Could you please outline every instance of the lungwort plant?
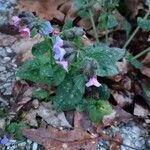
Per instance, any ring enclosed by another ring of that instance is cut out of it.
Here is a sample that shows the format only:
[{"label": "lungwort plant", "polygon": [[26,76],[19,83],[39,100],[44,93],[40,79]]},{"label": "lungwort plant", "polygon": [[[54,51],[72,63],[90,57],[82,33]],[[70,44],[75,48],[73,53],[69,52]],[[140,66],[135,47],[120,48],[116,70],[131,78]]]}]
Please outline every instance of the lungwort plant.
[{"label": "lungwort plant", "polygon": [[[111,11],[114,9],[117,4],[117,1],[110,1],[113,3],[100,3],[103,1],[97,0],[87,0],[79,1],[81,0],[76,0],[75,5],[79,11],[78,11],[81,16],[85,16],[90,17],[93,27],[97,41],[97,43],[90,46],[84,46],[82,42],[82,37],[84,33],[83,29],[76,27],[64,27],[62,32],[58,33],[51,25],[50,22],[34,17],[33,15],[24,13],[19,15],[19,25],[17,24],[18,28],[22,29],[22,25],[23,27],[31,30],[31,35],[32,37],[39,33],[43,37],[42,41],[34,45],[32,49],[33,58],[24,63],[20,68],[16,74],[22,79],[31,81],[37,83],[47,85],[47,90],[43,89],[39,90],[33,92],[33,96],[41,100],[51,100],[55,109],[58,111],[65,111],[75,109],[86,112],[89,116],[92,121],[97,122],[101,120],[103,116],[109,114],[112,109],[108,101],[107,101],[110,95],[110,92],[106,84],[101,83],[101,77],[109,77],[118,74],[118,70],[116,64],[119,60],[123,58],[126,50],[114,47],[110,47],[105,43],[100,43],[98,39],[96,28],[93,18],[92,6],[97,2],[99,6],[103,7],[104,12],[99,18],[100,21],[99,26],[101,28],[105,27],[106,29],[115,27],[117,23],[116,19],[111,15]],[[26,38],[29,33],[27,29],[22,33],[21,29],[21,33],[25,36],[21,36]],[[50,92],[52,88],[56,87],[55,95]]]}]

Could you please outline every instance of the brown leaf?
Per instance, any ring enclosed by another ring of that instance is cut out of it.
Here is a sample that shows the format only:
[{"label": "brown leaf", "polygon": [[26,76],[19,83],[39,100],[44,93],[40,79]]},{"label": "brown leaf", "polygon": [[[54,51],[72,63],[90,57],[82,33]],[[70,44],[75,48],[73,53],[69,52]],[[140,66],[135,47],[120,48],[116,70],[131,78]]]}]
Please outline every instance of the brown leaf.
[{"label": "brown leaf", "polygon": [[127,96],[123,93],[120,91],[120,92],[113,90],[112,89],[111,93],[113,96],[115,100],[120,107],[122,107],[132,104],[133,100],[131,97],[131,95]]},{"label": "brown leaf", "polygon": [[117,123],[118,124],[120,122],[125,122],[125,123],[129,121],[132,117],[132,115],[128,113],[118,106],[116,107],[115,107],[113,111],[110,115],[104,116],[103,120],[102,121],[104,125],[104,126],[108,126],[112,124]]},{"label": "brown leaf", "polygon": [[148,108],[145,108],[138,104],[135,104],[134,111],[134,115],[138,116],[139,117],[147,118],[150,113],[150,110],[149,112]]},{"label": "brown leaf", "polygon": [[39,17],[47,20],[51,20],[56,19],[62,22],[63,21],[65,16],[64,15],[61,11],[58,10],[59,7],[63,4],[69,0],[43,0],[45,1],[39,0],[22,0],[20,1],[18,6],[19,10],[24,11],[28,11],[35,12]]},{"label": "brown leaf", "polygon": [[23,131],[23,135],[28,138],[44,146],[46,150],[76,150],[82,148],[86,149],[87,150],[96,150],[96,144],[98,140],[98,138],[92,138],[90,134],[85,131],[81,128],[76,128],[73,130],[59,130],[50,126],[46,129],[42,128],[38,129],[24,129]]},{"label": "brown leaf", "polygon": [[32,56],[31,50],[34,44],[38,43],[38,42],[42,41],[43,37],[42,39],[41,36],[37,35],[36,37],[32,38],[25,39],[21,39],[17,41],[12,45],[12,49],[14,49],[15,53],[18,54],[17,59],[17,61],[18,63],[23,62],[33,57]]},{"label": "brown leaf", "polygon": [[4,47],[9,46],[10,46],[17,41],[17,37],[13,36],[0,33],[0,46]]},{"label": "brown leaf", "polygon": [[116,132],[113,138],[112,143],[110,146],[110,150],[120,150],[122,141],[122,138],[120,134],[119,133],[118,131],[117,134]]},{"label": "brown leaf", "polygon": [[64,113],[57,113],[55,110],[54,111],[50,102],[48,103],[42,102],[44,103],[41,103],[37,109],[30,109],[30,111],[29,111],[25,114],[24,115],[24,121],[30,125],[32,126],[36,126],[37,128],[38,124],[36,118],[38,116],[39,116],[50,125],[52,125],[52,126],[60,128],[61,127],[71,128],[71,126],[67,121],[65,117]]},{"label": "brown leaf", "polygon": [[96,129],[93,125],[91,121],[88,116],[84,113],[82,112],[77,112],[76,110],[74,120],[74,126],[76,127],[80,127],[81,126],[84,130],[89,132],[93,134],[96,134]]}]

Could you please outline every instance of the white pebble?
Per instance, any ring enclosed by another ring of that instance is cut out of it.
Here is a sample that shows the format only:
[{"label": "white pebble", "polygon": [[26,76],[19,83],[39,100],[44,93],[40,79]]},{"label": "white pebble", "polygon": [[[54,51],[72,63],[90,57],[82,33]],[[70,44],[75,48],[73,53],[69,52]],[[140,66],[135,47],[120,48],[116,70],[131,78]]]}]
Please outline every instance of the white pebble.
[{"label": "white pebble", "polygon": [[37,150],[38,146],[38,144],[34,142],[32,148],[32,150]]}]

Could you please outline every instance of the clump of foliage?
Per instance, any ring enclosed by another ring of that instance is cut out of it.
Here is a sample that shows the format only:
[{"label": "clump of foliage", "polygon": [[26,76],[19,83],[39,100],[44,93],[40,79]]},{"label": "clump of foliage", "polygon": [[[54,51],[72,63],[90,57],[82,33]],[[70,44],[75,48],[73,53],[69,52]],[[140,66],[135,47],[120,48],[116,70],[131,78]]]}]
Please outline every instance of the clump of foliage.
[{"label": "clump of foliage", "polygon": [[11,123],[6,127],[6,131],[9,133],[14,135],[17,140],[23,140],[22,129],[27,128],[27,125],[22,122],[13,122]]},{"label": "clump of foliage", "polygon": [[[47,99],[52,100],[54,108],[58,111],[65,111],[75,109],[86,112],[89,116],[92,121],[97,122],[101,120],[103,116],[110,113],[112,109],[110,105],[107,101],[109,99],[110,93],[107,85],[100,83],[102,77],[109,77],[118,74],[118,69],[116,63],[125,56],[125,49],[113,47],[108,47],[108,38],[107,29],[113,28],[117,26],[117,20],[113,14],[112,16],[112,12],[118,4],[119,0],[75,0],[75,5],[81,17],[86,17],[90,19],[92,24],[94,33],[95,33],[96,43],[91,46],[84,46],[82,42],[82,37],[84,33],[83,29],[76,27],[72,27],[72,22],[66,21],[62,31],[59,33],[55,31],[55,30],[48,21],[37,18],[30,14],[21,14],[20,18],[25,25],[31,30],[31,37],[33,37],[37,34],[40,34],[44,37],[42,41],[34,45],[32,49],[33,58],[24,63],[20,68],[17,73],[20,78],[25,80],[29,80],[33,82],[47,85],[49,87],[49,91],[52,87],[56,87],[56,92],[55,96],[49,94],[48,91],[43,90],[35,91],[33,94],[34,97],[41,99]],[[97,27],[94,22],[93,15],[93,6],[95,5],[99,6],[103,11],[99,17],[99,23]],[[106,43],[100,43],[98,38],[97,31],[98,28],[106,30]],[[92,90],[99,96],[95,98],[95,96],[88,93],[89,90]],[[132,55],[128,54],[130,57],[130,61],[134,63],[136,59],[132,59]],[[140,26],[143,24],[139,18]]]}]

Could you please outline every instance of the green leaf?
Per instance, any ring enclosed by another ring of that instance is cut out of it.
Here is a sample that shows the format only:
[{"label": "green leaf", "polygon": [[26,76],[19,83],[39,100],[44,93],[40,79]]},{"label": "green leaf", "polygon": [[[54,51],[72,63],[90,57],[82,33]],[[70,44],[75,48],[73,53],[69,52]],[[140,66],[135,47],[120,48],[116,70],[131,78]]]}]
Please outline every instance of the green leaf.
[{"label": "green leaf", "polygon": [[150,0],[146,0],[146,3],[145,3],[149,8],[150,10]]},{"label": "green leaf", "polygon": [[69,19],[66,19],[62,30],[67,30],[71,28],[72,28],[73,24],[73,21]]},{"label": "green leaf", "polygon": [[103,29],[110,29],[116,27],[118,24],[116,17],[113,15],[105,13],[105,14],[100,15],[99,20],[99,25],[98,26]]},{"label": "green leaf", "polygon": [[126,38],[128,39],[132,28],[131,24],[126,20],[123,22],[123,27],[126,32]]},{"label": "green leaf", "polygon": [[35,44],[32,48],[32,54],[35,56],[40,56],[46,53],[47,53],[47,51],[51,49],[52,45],[52,43],[50,39],[49,40],[45,40],[39,43]]},{"label": "green leaf", "polygon": [[143,66],[142,65],[137,59],[134,59],[134,56],[128,53],[127,54],[125,57],[129,63],[131,63],[135,68],[139,69]]},{"label": "green leaf", "polygon": [[145,31],[149,31],[150,29],[150,20],[146,20],[140,17],[138,17],[137,20],[138,24],[141,29]]},{"label": "green leaf", "polygon": [[23,128],[27,128],[27,125],[25,123],[21,122],[17,123],[18,122],[13,122],[9,124],[7,128],[6,126],[6,131],[10,133],[10,134],[14,134],[16,139],[19,140],[23,140],[23,136],[21,131]]},{"label": "green leaf", "polygon": [[150,86],[144,83],[142,83],[142,86],[145,93],[149,98],[150,96]]},{"label": "green leaf", "polygon": [[49,95],[48,91],[42,89],[38,89],[38,90],[33,91],[32,96],[37,99],[41,100],[46,99]]},{"label": "green leaf", "polygon": [[85,49],[85,57],[92,58],[96,60],[99,65],[98,69],[96,70],[96,74],[99,76],[112,76],[117,74],[118,72],[117,65],[116,67],[116,62],[124,56],[125,50],[118,48],[110,48],[107,46],[103,44],[101,45],[100,45],[94,48],[95,47],[90,47]]},{"label": "green leaf", "polygon": [[99,89],[99,93],[100,99],[104,100],[108,100],[110,96],[110,91],[107,85],[106,84],[102,84],[99,88],[98,91]]},{"label": "green leaf", "polygon": [[43,69],[45,66],[47,71],[49,67],[49,70],[52,70],[50,62],[50,59],[48,57],[44,56],[39,56],[41,57],[35,58],[32,60],[30,60],[26,62],[21,66],[17,72],[17,76],[21,78],[21,79],[28,80],[33,81],[31,82],[46,84],[50,85],[52,80],[51,76],[50,76],[51,74],[49,72],[43,75]]},{"label": "green leaf", "polygon": [[35,28],[33,28],[31,32],[31,38],[35,37],[38,33],[38,30]]},{"label": "green leaf", "polygon": [[83,95],[80,91],[74,84],[72,80],[66,78],[64,82],[59,86],[57,90],[56,95],[57,96],[53,97],[53,102],[54,108],[58,111],[65,111],[75,109],[78,104],[79,104],[81,100]]},{"label": "green leaf", "polygon": [[111,113],[112,112],[112,108],[111,105],[107,102],[109,101],[105,101],[101,100],[97,101],[93,99],[88,99],[88,101],[87,99],[88,103],[86,111],[88,113],[89,117],[93,122],[98,123],[102,120],[104,115],[107,115]]},{"label": "green leaf", "polygon": [[82,75],[79,75],[75,76],[73,80],[74,82],[74,84],[79,91],[83,94],[84,94],[85,90],[85,79],[84,75],[80,74]]},{"label": "green leaf", "polygon": [[7,116],[9,111],[10,110],[6,110],[8,109],[4,107],[2,108],[0,108],[0,118],[3,118]]},{"label": "green leaf", "polygon": [[64,81],[66,74],[65,70],[63,69],[59,66],[54,66],[56,67],[52,70],[54,71],[53,77],[53,81],[54,85],[58,86],[59,85]]},{"label": "green leaf", "polygon": [[118,70],[118,68],[114,65],[116,64],[108,64],[110,65],[105,66],[107,65],[99,67],[96,71],[96,75],[99,76],[103,77],[108,76],[113,76],[119,73]]}]

